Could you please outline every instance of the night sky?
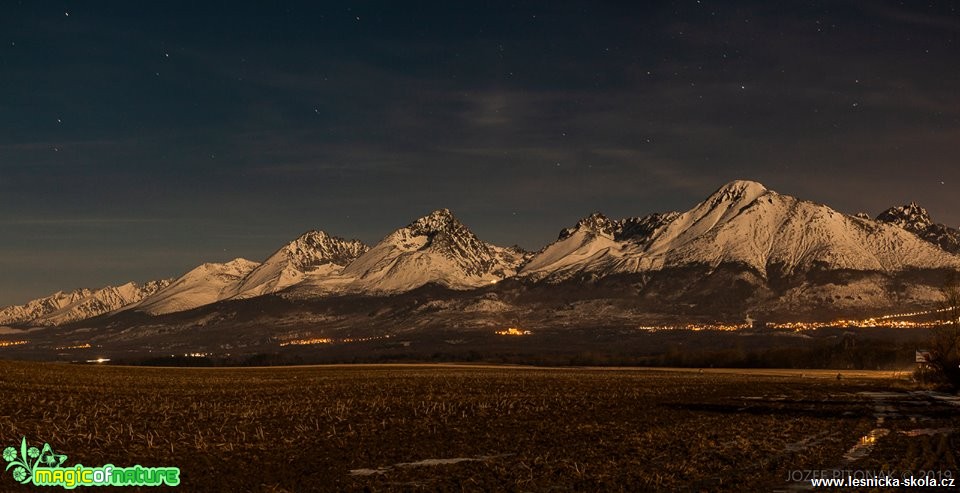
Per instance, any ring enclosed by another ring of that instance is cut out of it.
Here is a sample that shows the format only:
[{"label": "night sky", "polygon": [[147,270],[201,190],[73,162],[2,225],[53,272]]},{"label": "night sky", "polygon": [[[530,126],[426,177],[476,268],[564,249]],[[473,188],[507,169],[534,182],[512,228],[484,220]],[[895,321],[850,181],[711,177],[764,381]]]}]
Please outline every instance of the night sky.
[{"label": "night sky", "polygon": [[960,225],[960,2],[883,2],[879,1],[745,2],[695,0],[671,2],[515,2],[511,3],[463,2],[4,2],[0,25],[0,306],[56,291],[176,276],[204,261],[222,261],[241,256],[259,261],[306,230],[319,229],[371,243],[433,209],[448,207],[484,240],[537,250],[578,219],[597,209],[615,218],[690,207],[732,178],[754,179],[777,191],[828,204],[846,213],[877,212],[916,199],[941,223]]}]

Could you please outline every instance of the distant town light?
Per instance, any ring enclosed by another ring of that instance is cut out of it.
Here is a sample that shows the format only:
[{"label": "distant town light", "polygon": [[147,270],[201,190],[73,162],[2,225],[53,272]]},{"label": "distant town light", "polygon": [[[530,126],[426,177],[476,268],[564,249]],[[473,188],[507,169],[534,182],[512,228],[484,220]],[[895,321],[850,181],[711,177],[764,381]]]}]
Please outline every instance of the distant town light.
[{"label": "distant town light", "polygon": [[81,349],[87,349],[92,347],[89,343],[85,343],[83,344],[64,346],[59,346],[55,348],[58,350]]},{"label": "distant town light", "polygon": [[495,333],[498,335],[507,336],[523,336],[532,335],[532,332],[528,330],[523,330],[511,327],[505,330],[496,331]]},{"label": "distant town light", "polygon": [[297,345],[332,344],[333,340],[329,338],[310,338],[308,339],[300,339],[288,341],[280,343],[280,346]]}]

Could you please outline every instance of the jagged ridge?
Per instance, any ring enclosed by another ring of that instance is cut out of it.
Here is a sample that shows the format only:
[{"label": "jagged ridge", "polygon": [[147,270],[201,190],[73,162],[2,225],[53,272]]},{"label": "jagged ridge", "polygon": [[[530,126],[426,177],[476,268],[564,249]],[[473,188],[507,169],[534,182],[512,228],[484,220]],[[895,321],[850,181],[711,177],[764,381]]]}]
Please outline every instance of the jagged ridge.
[{"label": "jagged ridge", "polygon": [[147,298],[169,285],[171,280],[160,280],[139,284],[132,282],[117,286],[109,286],[97,289],[89,289],[83,288],[68,292],[58,292],[46,297],[33,300],[25,304],[7,307],[0,310],[0,325],[58,325],[97,316],[114,311]]},{"label": "jagged ridge", "polygon": [[949,227],[943,224],[933,222],[927,210],[912,201],[907,205],[891,208],[877,216],[877,221],[893,224],[913,233],[926,241],[938,246],[943,250],[953,253],[960,253],[960,230]]},{"label": "jagged ridge", "polygon": [[722,187],[692,209],[681,214],[669,213],[613,222],[600,214],[594,214],[561,232],[558,241],[542,250],[521,270],[521,276],[535,281],[544,279],[558,281],[583,276],[594,278],[613,274],[650,272],[689,266],[706,266],[714,270],[722,265],[737,265],[751,270],[761,277],[801,276],[812,271],[833,270],[894,273],[914,269],[959,268],[960,259],[921,241],[899,228],[878,222],[858,220],[821,205],[776,193],[755,182],[735,181]]},{"label": "jagged ridge", "polygon": [[[482,241],[446,209],[437,210],[389,234],[373,248],[318,231],[308,232],[271,255],[263,264],[238,259],[224,264],[203,264],[175,281],[158,281],[139,288],[134,285],[57,294],[0,311],[0,324],[59,324],[128,308],[156,315],[180,311],[231,298],[245,298],[286,290],[307,297],[344,293],[386,294],[408,291],[430,283],[454,289],[472,289],[515,276],[523,281],[552,283],[579,279],[596,280],[618,275],[651,274],[682,269],[704,277],[724,270],[763,293],[777,291],[795,303],[835,296],[839,289],[850,299],[882,298],[883,282],[910,272],[959,271],[960,232],[932,222],[927,212],[916,204],[890,209],[875,219],[838,213],[828,207],[776,193],[753,181],[738,180],[723,186],[689,211],[661,213],[615,220],[595,212],[560,232],[557,240],[533,255],[516,248],[504,248]],[[854,285],[850,279],[878,275],[871,284]]]}]

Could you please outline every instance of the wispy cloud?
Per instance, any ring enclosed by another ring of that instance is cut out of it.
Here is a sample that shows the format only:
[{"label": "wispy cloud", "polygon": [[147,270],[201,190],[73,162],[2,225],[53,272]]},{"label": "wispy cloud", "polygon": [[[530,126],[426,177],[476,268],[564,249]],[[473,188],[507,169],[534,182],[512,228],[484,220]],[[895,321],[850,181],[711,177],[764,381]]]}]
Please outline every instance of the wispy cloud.
[{"label": "wispy cloud", "polygon": [[917,12],[908,8],[892,6],[887,2],[883,2],[872,0],[858,0],[854,3],[867,12],[877,15],[886,19],[909,25],[947,30],[955,32],[960,29],[960,20],[954,17],[946,16],[940,16]]}]

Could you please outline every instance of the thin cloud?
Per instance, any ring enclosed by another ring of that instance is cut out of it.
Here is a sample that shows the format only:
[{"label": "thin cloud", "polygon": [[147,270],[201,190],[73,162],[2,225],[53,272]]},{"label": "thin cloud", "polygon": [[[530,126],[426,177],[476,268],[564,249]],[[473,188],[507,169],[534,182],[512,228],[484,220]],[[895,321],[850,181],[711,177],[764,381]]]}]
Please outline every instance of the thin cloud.
[{"label": "thin cloud", "polygon": [[860,1],[855,3],[864,10],[878,16],[904,24],[955,31],[960,30],[960,20],[945,16],[938,16],[921,13],[903,8],[898,8],[881,2],[873,1]]}]

